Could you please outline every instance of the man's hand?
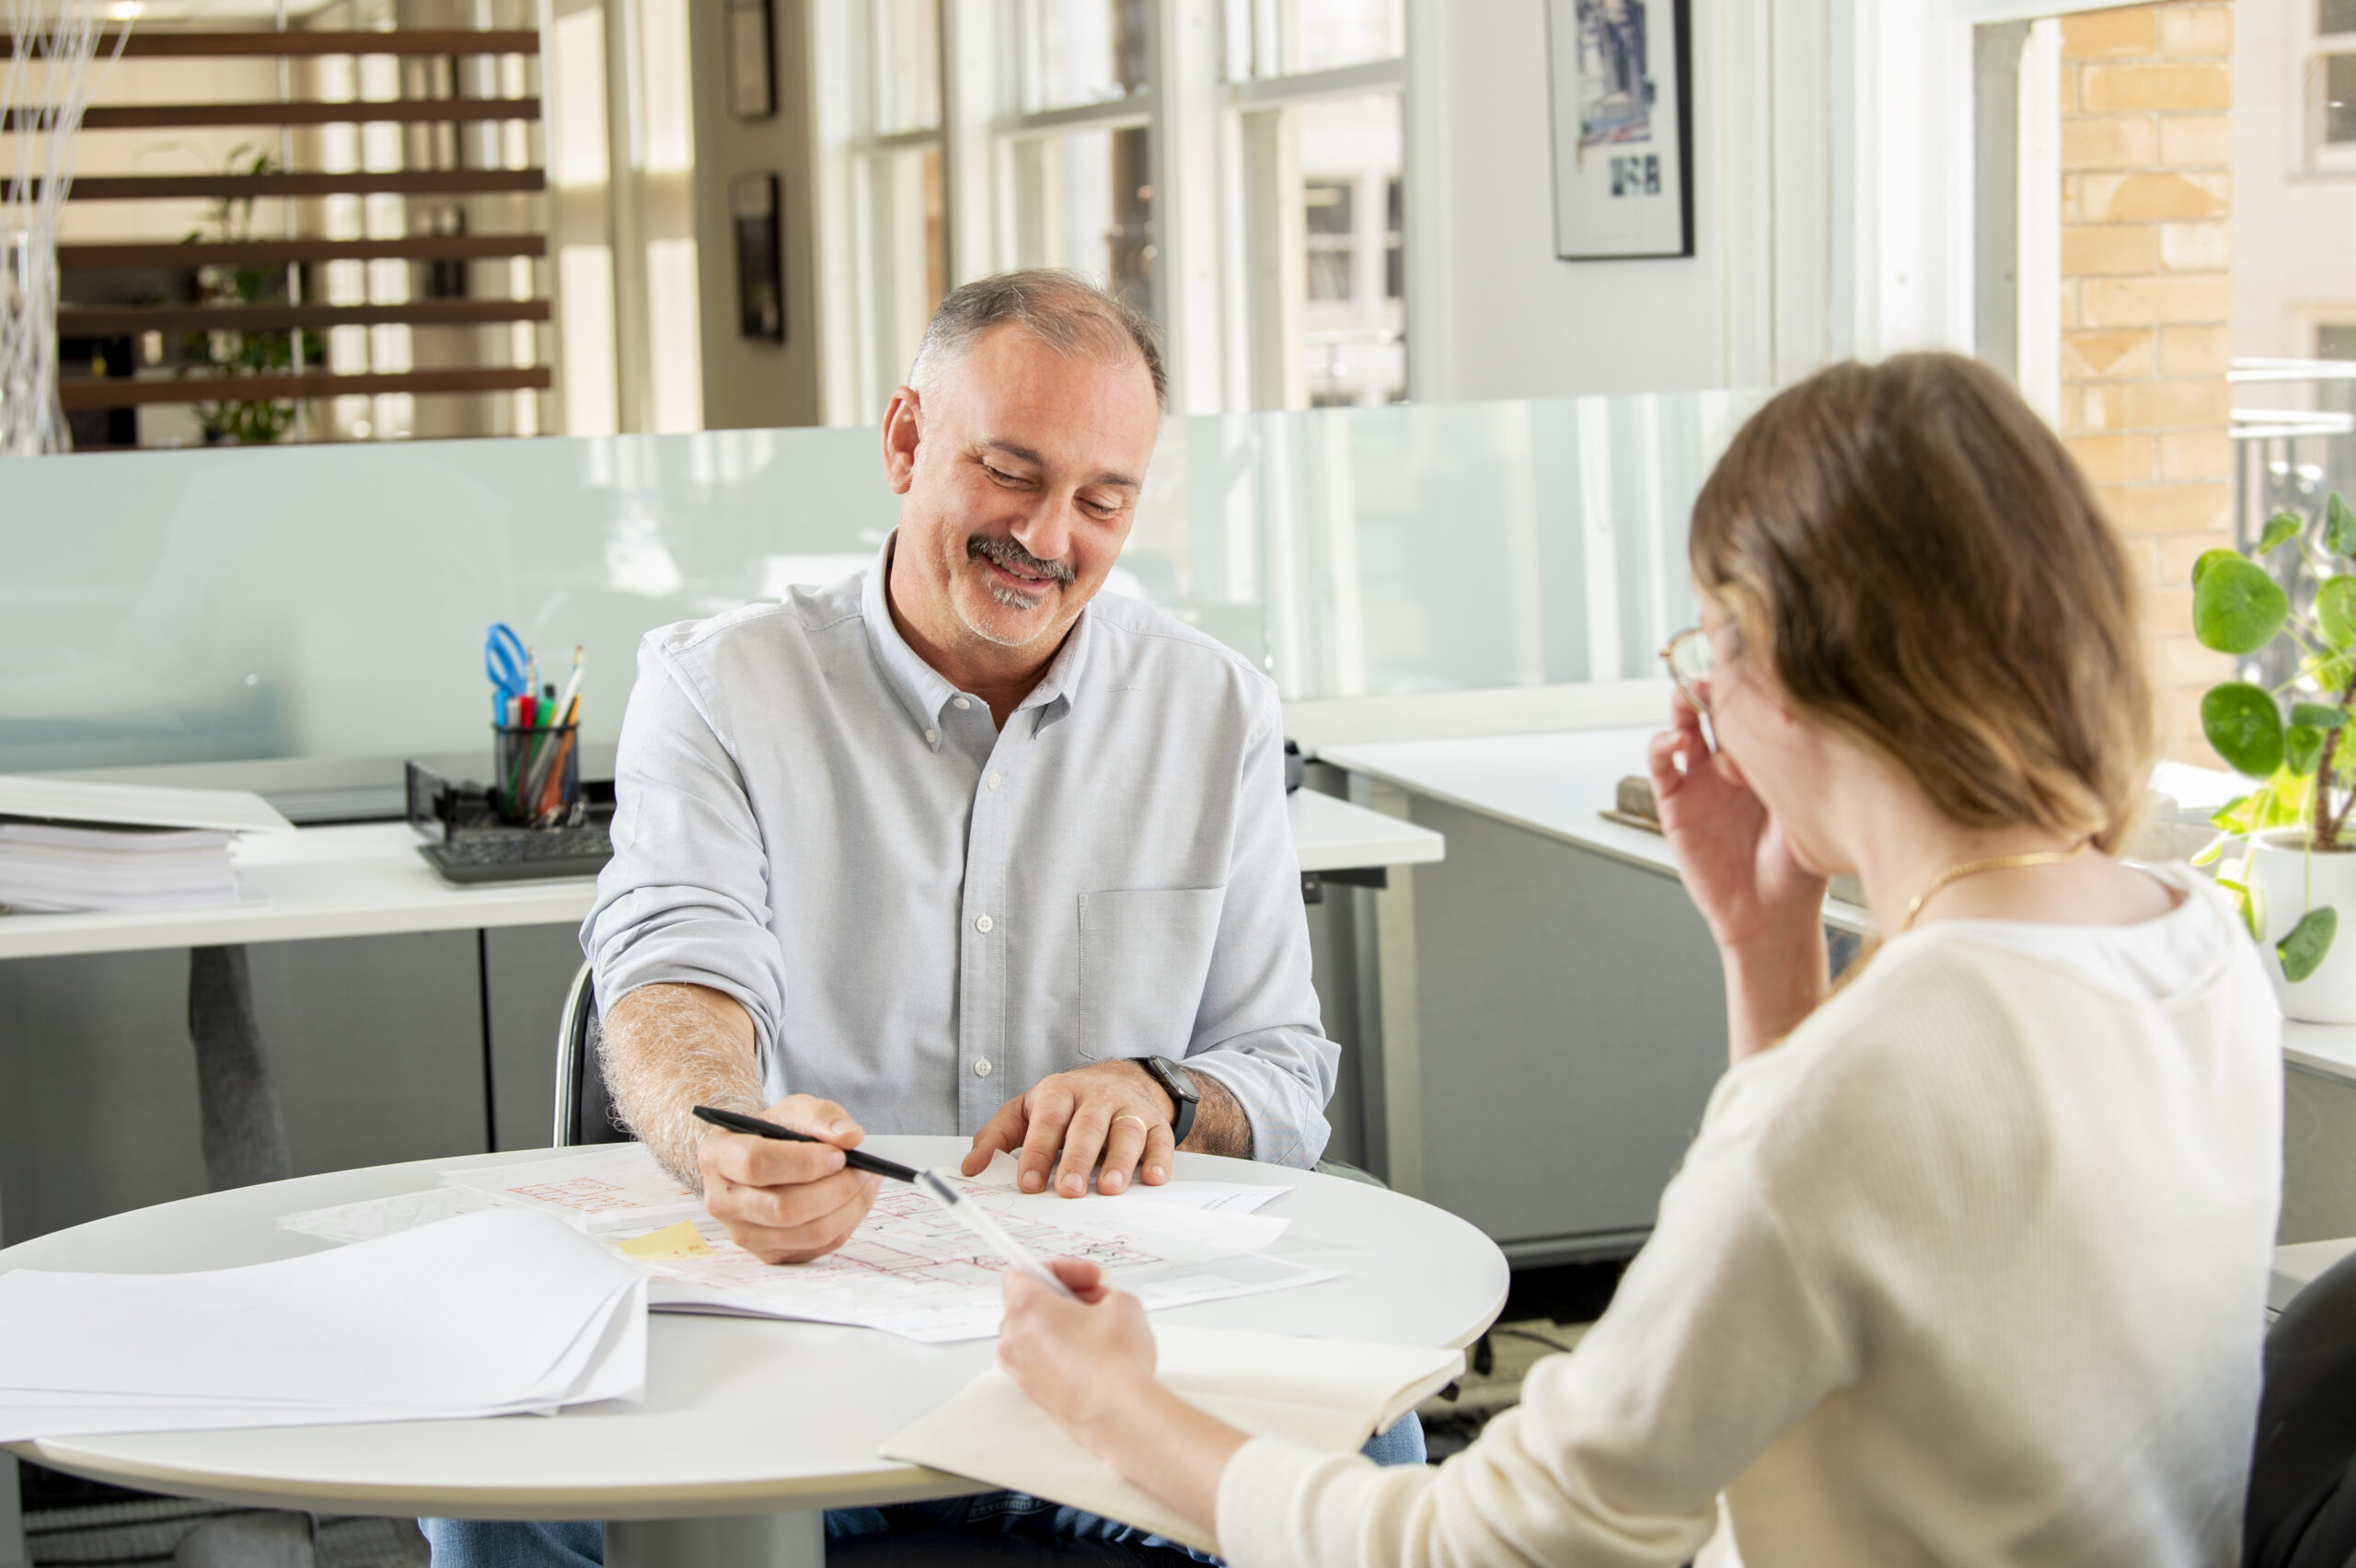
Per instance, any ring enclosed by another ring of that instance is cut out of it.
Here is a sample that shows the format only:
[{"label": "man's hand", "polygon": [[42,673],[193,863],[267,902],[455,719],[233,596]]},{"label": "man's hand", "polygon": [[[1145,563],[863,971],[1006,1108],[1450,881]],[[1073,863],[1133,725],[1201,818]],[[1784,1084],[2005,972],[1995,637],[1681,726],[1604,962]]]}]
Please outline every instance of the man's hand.
[{"label": "man's hand", "polygon": [[826,1140],[822,1145],[791,1142],[710,1128],[698,1151],[707,1211],[724,1224],[732,1239],[768,1263],[793,1263],[814,1260],[840,1247],[871,1211],[881,1179],[846,1168],[842,1150],[858,1146],[864,1132],[837,1104],[802,1094],[781,1100],[761,1113],[762,1118]]},{"label": "man's hand", "polygon": [[1175,1109],[1170,1095],[1142,1066],[1132,1060],[1110,1060],[1051,1076],[1003,1105],[978,1133],[961,1168],[964,1175],[977,1175],[999,1149],[1018,1153],[1018,1183],[1023,1193],[1044,1191],[1051,1167],[1056,1169],[1056,1191],[1069,1198],[1086,1194],[1091,1169],[1102,1162],[1097,1187],[1107,1195],[1123,1191],[1134,1174],[1149,1186],[1167,1182],[1175,1150],[1171,1126]]}]

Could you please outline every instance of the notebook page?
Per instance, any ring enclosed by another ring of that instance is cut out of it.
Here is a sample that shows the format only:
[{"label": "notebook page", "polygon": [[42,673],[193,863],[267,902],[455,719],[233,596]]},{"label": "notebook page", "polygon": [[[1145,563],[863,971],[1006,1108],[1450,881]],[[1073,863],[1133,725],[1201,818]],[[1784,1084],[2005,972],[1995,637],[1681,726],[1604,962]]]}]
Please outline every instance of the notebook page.
[{"label": "notebook page", "polygon": [[[1160,1376],[1172,1390],[1252,1435],[1275,1437],[1324,1452],[1348,1452],[1462,1371],[1461,1352],[1157,1324]],[[1213,1552],[1217,1546],[1160,1501],[1071,1440],[999,1369],[992,1366],[940,1408],[887,1438],[878,1448],[883,1457],[923,1465],[1083,1508]]]}]

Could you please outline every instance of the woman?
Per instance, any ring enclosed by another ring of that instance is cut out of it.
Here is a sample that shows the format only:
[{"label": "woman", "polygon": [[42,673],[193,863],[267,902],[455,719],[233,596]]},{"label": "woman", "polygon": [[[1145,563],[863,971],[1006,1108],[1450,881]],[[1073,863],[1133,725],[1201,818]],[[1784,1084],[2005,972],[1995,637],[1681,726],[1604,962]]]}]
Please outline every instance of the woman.
[{"label": "woman", "polygon": [[[1237,1568],[1322,1563],[1682,1563],[1713,1532],[1722,1493],[1735,1544],[1750,1568],[1854,1563],[2229,1564],[2236,1559],[2280,1168],[2279,1019],[2256,956],[2221,898],[2187,870],[2144,871],[2119,862],[2156,746],[2127,556],[2061,444],[1992,372],[1951,355],[1835,366],[1777,397],[1740,431],[1695,505],[1689,548],[1705,625],[1671,648],[1683,695],[1650,758],[1665,830],[1723,956],[1732,1063],[1611,1308],[1576,1350],[1532,1371],[1519,1406],[1439,1470],[1389,1470],[1237,1433],[1161,1388],[1143,1314],[1080,1263],[1058,1263],[1079,1303],[1010,1274],[1003,1365],[1071,1434],[1209,1529]],[[1818,908],[1829,874],[1855,872],[1887,944],[1830,997]]]}]

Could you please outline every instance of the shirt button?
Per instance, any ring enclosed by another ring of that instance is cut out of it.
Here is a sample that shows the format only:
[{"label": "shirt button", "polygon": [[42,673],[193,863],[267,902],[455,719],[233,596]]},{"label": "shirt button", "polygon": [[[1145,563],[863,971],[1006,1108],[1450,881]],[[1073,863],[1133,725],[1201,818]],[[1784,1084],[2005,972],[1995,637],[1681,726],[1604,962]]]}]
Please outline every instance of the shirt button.
[{"label": "shirt button", "polygon": [[975,928],[978,932],[987,934],[993,928],[993,922],[991,917],[986,914],[978,917],[975,922]]},{"label": "shirt button", "polygon": [[970,700],[962,695],[953,698],[953,707],[961,711],[969,709],[971,706]]},{"label": "shirt button", "polygon": [[924,732],[924,737],[929,744],[936,744],[938,737],[937,730],[928,728]]},{"label": "shirt button", "polygon": [[977,1077],[987,1078],[992,1070],[992,1065],[986,1057],[976,1061],[973,1070]]},{"label": "shirt button", "polygon": [[1002,781],[1002,773],[993,771],[987,777],[986,783],[987,788],[993,790],[999,789]]}]

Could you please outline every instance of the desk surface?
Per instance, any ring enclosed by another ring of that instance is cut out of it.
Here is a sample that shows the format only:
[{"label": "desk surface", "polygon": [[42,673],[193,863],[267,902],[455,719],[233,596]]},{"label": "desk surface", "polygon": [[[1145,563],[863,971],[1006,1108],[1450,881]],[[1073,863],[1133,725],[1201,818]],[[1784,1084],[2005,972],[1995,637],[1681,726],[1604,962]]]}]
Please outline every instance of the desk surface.
[{"label": "desk surface", "polygon": [[[250,901],[237,905],[166,912],[0,916],[0,960],[211,945],[581,922],[595,896],[594,879],[583,878],[462,887],[445,882],[417,852],[418,837],[404,823],[310,827],[294,833],[245,837],[234,847],[240,878]],[[1302,790],[1290,798],[1289,810],[1302,870],[1315,871],[1437,861],[1445,854],[1442,836],[1335,799]]]},{"label": "desk surface", "polygon": [[[1647,773],[1646,746],[1659,726],[1335,746],[1320,749],[1320,760],[1669,878],[1679,875],[1672,857],[1660,835],[1606,820],[1599,813],[1614,804],[1620,778]],[[1824,911],[1828,923],[1854,932],[1870,930],[1870,917],[1857,905],[1828,899]]]},{"label": "desk surface", "polygon": [[[652,1324],[647,1399],[572,1410],[554,1417],[95,1437],[13,1446],[23,1458],[117,1483],[254,1505],[498,1518],[653,1518],[879,1504],[973,1492],[971,1482],[876,1457],[879,1441],[950,1396],[993,1360],[996,1341],[929,1346],[872,1331],[816,1324],[657,1313]],[[1158,1320],[1431,1346],[1465,1346],[1486,1329],[1505,1302],[1508,1268],[1496,1246],[1470,1225],[1437,1208],[1380,1188],[1278,1167],[1182,1153],[1175,1175],[1291,1187],[1261,1212],[1293,1221],[1272,1251],[1341,1271],[1345,1277],[1300,1288],[1168,1310]],[[316,1251],[322,1243],[276,1228],[279,1214],[432,1187],[437,1170],[547,1158],[547,1151],[523,1151],[328,1174],[216,1193],[110,1217],[0,1251],[0,1270],[173,1271],[237,1266]],[[915,1163],[952,1163],[967,1146],[965,1138],[877,1136],[868,1147]]]}]

